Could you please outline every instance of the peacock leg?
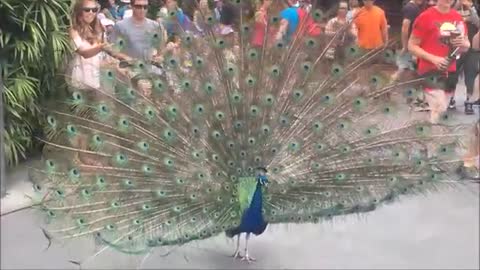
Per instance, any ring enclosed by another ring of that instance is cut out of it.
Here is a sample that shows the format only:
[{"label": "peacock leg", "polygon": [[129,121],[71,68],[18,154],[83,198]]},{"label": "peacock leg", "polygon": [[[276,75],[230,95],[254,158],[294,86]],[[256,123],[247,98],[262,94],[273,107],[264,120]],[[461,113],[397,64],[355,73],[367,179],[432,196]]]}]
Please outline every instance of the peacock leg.
[{"label": "peacock leg", "polygon": [[236,249],[233,255],[231,256],[235,259],[240,258],[242,258],[241,254],[240,253],[240,235],[242,234],[238,234],[237,237],[237,244]]},{"label": "peacock leg", "polygon": [[249,263],[250,263],[256,260],[255,258],[249,256],[248,249],[248,242],[250,235],[250,233],[246,233],[246,237],[245,250],[245,256],[241,259],[247,261]]}]

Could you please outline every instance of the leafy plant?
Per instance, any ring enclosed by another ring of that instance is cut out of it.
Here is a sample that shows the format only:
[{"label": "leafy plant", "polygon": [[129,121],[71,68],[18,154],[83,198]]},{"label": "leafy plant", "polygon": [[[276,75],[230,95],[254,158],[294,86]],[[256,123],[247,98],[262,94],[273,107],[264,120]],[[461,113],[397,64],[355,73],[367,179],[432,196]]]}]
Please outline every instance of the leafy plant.
[{"label": "leafy plant", "polygon": [[50,98],[54,98],[61,93],[62,83],[60,72],[71,51],[70,40],[68,36],[70,1],[62,0],[0,0],[0,23],[2,27],[0,31],[0,59],[1,73],[4,90],[2,94],[5,116],[4,140],[7,165],[15,165],[33,151],[39,145],[33,138],[33,133],[41,131],[41,122],[40,108]]}]

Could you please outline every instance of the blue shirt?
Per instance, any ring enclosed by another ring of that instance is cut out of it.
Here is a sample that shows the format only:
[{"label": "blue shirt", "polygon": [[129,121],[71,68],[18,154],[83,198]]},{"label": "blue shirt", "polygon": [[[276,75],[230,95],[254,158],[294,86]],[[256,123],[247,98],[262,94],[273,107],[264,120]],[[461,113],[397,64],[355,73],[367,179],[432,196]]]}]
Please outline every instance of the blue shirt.
[{"label": "blue shirt", "polygon": [[129,7],[128,5],[124,5],[120,7],[119,6],[117,14],[119,18],[123,18],[123,17],[125,13],[125,12]]},{"label": "blue shirt", "polygon": [[[189,22],[190,24],[189,18],[185,15],[181,9],[178,9],[176,13],[176,18],[181,28],[186,31],[189,30]],[[179,29],[177,29],[177,25],[176,22],[170,21],[167,18],[164,23],[168,35],[177,34],[179,34]]]},{"label": "blue shirt", "polygon": [[119,19],[119,16],[118,11],[116,6],[113,6],[109,8],[108,9],[113,17],[115,19]]},{"label": "blue shirt", "polygon": [[283,20],[284,19],[288,21],[288,29],[285,37],[287,41],[290,40],[291,37],[296,30],[299,23],[299,16],[296,7],[290,7],[281,11],[280,16]]}]

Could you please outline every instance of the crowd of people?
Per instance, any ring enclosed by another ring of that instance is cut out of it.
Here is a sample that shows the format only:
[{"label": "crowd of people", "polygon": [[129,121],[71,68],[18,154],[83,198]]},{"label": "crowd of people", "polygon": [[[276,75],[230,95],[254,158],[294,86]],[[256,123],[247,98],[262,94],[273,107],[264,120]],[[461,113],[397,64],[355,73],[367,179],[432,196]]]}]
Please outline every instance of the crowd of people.
[{"label": "crowd of people", "polygon": [[[425,0],[411,0],[404,5],[403,12],[404,16],[401,33],[402,46],[399,56],[398,66],[400,70],[409,69],[415,70],[421,75],[434,70],[447,70],[445,77],[447,87],[446,91],[436,91],[432,89],[425,89],[425,100],[417,100],[418,109],[432,111],[432,121],[438,120],[439,115],[446,109],[456,109],[455,92],[458,86],[459,77],[464,77],[467,93],[467,98],[464,105],[466,114],[474,114],[473,106],[480,106],[480,99],[473,89],[478,88],[479,57],[478,48],[478,32],[480,25],[478,13],[478,8],[472,0],[460,0],[456,1],[450,0],[429,1]],[[448,57],[457,46],[459,48],[449,61]],[[452,33],[458,35],[458,39],[448,39]]]},{"label": "crowd of people", "polygon": [[[473,106],[480,106],[480,83],[479,79],[480,65],[480,23],[478,13],[478,4],[470,0],[411,0],[404,4],[401,35],[402,45],[399,55],[398,65],[400,73],[406,69],[412,69],[419,75],[427,75],[432,72],[436,72],[442,74],[441,80],[443,83],[441,88],[424,88],[424,100],[419,100],[420,107],[430,112],[430,122],[437,123],[440,119],[442,114],[448,109],[455,110],[455,94],[459,84],[459,77],[463,75],[466,88],[465,115],[475,114]],[[479,135],[480,125],[480,120],[477,120],[471,139],[469,150],[464,158],[464,167],[480,168],[480,139]]]},{"label": "crowd of people", "polygon": [[[239,29],[238,10],[227,0],[217,0],[212,1],[204,0],[196,0],[193,8],[189,8],[188,14],[178,4],[177,0],[166,0],[158,10],[156,18],[148,19],[147,14],[150,4],[148,0],[102,0],[98,2],[94,0],[78,0],[75,5],[70,34],[76,48],[72,74],[72,80],[96,88],[100,87],[99,67],[105,59],[105,52],[117,59],[139,59],[161,61],[166,53],[174,53],[179,48],[181,41],[178,36],[179,27],[196,35],[204,35],[206,27],[204,17],[209,16],[219,22],[214,31],[228,41],[236,43]],[[447,109],[455,109],[455,94],[460,76],[464,78],[467,94],[465,105],[465,114],[474,114],[473,106],[480,106],[479,83],[479,23],[478,8],[472,0],[411,0],[404,4],[401,32],[401,46],[397,55],[397,71],[391,78],[395,81],[407,69],[422,76],[439,70],[443,75],[440,79],[444,81],[443,89],[424,89],[423,96],[412,101],[417,109],[430,112],[430,121],[435,124]],[[311,14],[312,6],[311,1],[285,0],[280,1],[260,0],[251,2],[256,3],[249,15],[255,23],[251,46],[263,46],[264,39],[270,41],[267,47],[278,41],[288,42],[302,30],[304,34],[315,36],[321,33],[332,36],[342,29],[346,31],[332,43],[326,54],[327,59],[342,58],[343,51],[336,48],[347,43],[354,43],[364,50],[370,50],[389,45],[389,26],[385,11],[375,5],[375,0],[363,0],[361,6],[358,0],[339,0],[335,14],[322,23],[313,19]],[[113,53],[110,49],[112,45],[120,37],[125,38],[125,50]],[[279,14],[280,22],[277,27],[268,27],[267,14]],[[152,45],[150,33],[160,30],[161,36],[158,40],[158,44]],[[175,23],[170,19],[176,17]],[[299,28],[300,22],[305,26]],[[271,38],[265,39],[268,34]],[[248,9],[244,14],[249,14]]]},{"label": "crowd of people", "polygon": [[[147,18],[147,12],[150,4],[148,0],[102,0],[98,2],[93,0],[78,0],[75,5],[70,34],[75,45],[76,55],[72,77],[78,82],[82,82],[94,87],[99,87],[99,76],[94,74],[108,49],[120,36],[126,40],[126,48],[120,53],[116,53],[115,57],[125,59],[161,60],[165,53],[174,51],[179,47],[178,28],[200,36],[204,35],[206,27],[204,18],[211,15],[218,23],[214,31],[228,41],[235,42],[240,28],[238,10],[230,1],[220,0],[209,1],[205,0],[195,0],[194,8],[188,8],[188,14],[178,4],[177,0],[166,0],[159,9],[155,18]],[[324,32],[332,36],[338,31],[348,25],[350,30],[331,46],[326,58],[336,58],[341,57],[342,50],[335,49],[347,43],[355,42],[362,48],[367,50],[388,44],[388,28],[385,12],[374,5],[374,0],[366,0],[361,8],[357,0],[340,1],[335,15],[323,24],[313,19],[310,13],[313,7],[310,0],[284,0],[280,1],[260,0],[247,2],[254,5],[242,12],[244,16],[255,21],[254,33],[251,42],[252,46],[262,46],[265,35],[270,35],[268,47],[279,41],[290,42],[301,30],[312,36],[317,36]],[[271,27],[267,30],[267,14],[279,14],[281,19],[278,27]],[[162,32],[159,45],[152,48],[149,34],[155,31]],[[299,27],[301,21],[305,26]],[[176,20],[172,20],[172,15]]]}]

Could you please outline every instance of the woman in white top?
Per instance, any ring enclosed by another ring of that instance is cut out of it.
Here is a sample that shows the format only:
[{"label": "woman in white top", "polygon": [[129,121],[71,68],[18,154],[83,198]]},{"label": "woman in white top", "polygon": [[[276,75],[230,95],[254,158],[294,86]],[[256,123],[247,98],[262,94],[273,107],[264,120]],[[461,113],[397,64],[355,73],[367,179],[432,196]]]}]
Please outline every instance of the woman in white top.
[{"label": "woman in white top", "polygon": [[[69,32],[70,36],[73,41],[75,49],[75,53],[72,65],[71,81],[70,82],[73,87],[85,92],[83,93],[96,95],[96,90],[100,88],[100,67],[101,63],[104,59],[102,51],[106,48],[107,44],[103,42],[104,36],[104,30],[97,16],[99,11],[99,5],[93,0],[77,0],[74,5],[72,19],[72,26]],[[84,153],[77,153],[76,162],[89,165],[100,165],[97,157]],[[87,138],[80,134],[72,144],[73,146],[82,149],[88,149]]]},{"label": "woman in white top", "polygon": [[[349,23],[346,15],[348,11],[348,5],[347,1],[343,0],[338,3],[337,15],[328,21],[325,28],[325,35],[332,37],[339,31]],[[341,58],[345,57],[342,50],[337,51],[336,48],[352,42],[357,38],[357,29],[355,24],[350,24],[348,30],[341,35],[337,39],[328,50],[326,54],[326,58],[330,59]]]},{"label": "woman in white top", "polygon": [[210,9],[208,5],[208,0],[200,0],[198,5],[198,9],[195,10],[193,16],[193,22],[195,27],[198,32],[203,34],[203,33],[207,28],[205,24],[204,19],[212,15],[212,11]]},{"label": "woman in white top", "polygon": [[106,49],[107,43],[104,43],[104,30],[97,16],[99,9],[99,5],[94,0],[77,0],[73,9],[72,22],[72,26],[69,33],[74,45],[75,53],[72,65],[71,82],[74,87],[83,88],[100,88],[100,66],[103,56],[102,50]]}]

